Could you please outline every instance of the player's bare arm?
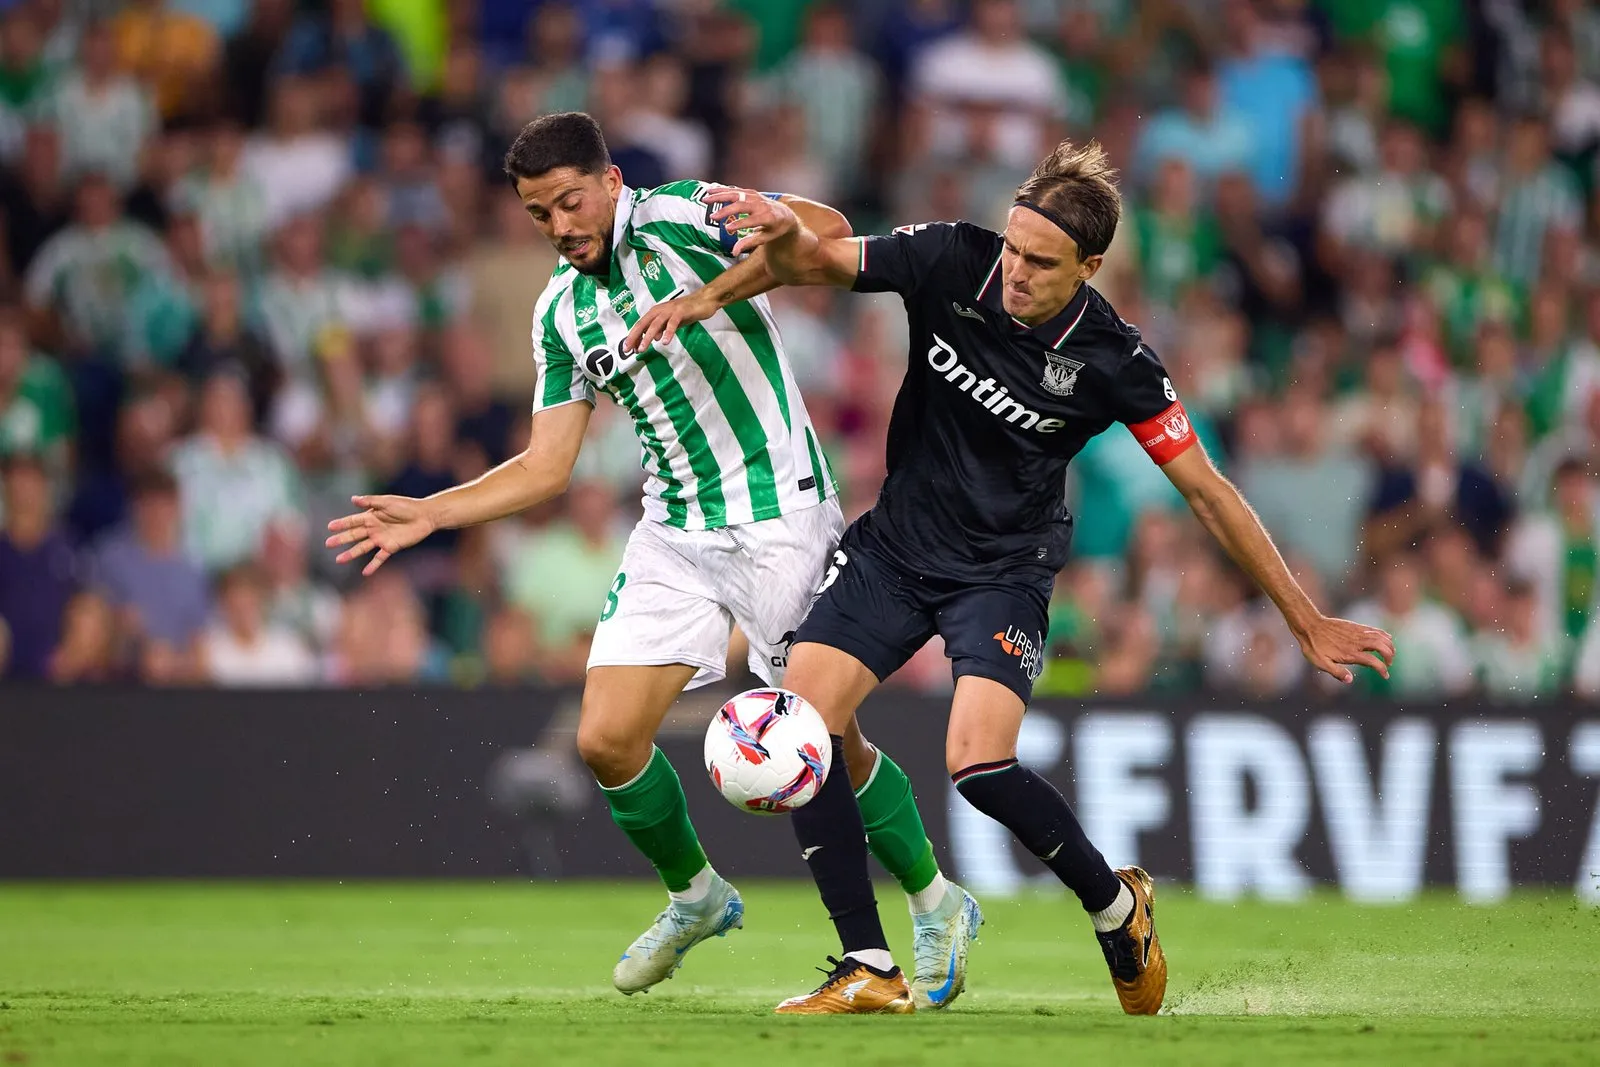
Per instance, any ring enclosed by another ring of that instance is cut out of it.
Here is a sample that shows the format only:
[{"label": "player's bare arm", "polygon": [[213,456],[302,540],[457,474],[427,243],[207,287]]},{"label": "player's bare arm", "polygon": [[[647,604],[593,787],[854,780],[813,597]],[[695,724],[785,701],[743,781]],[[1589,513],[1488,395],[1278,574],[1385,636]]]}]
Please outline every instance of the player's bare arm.
[{"label": "player's bare arm", "polygon": [[422,499],[397,496],[354,496],[351,503],[364,510],[329,522],[328,548],[348,546],[337,558],[338,563],[348,563],[375,551],[361,573],[371,576],[392,555],[423,540],[436,530],[462,528],[510,516],[560,495],[566,489],[593,410],[589,403],[575,402],[537,412],[533,419],[529,446],[521,453],[471,481]]},{"label": "player's bare arm", "polygon": [[857,277],[860,255],[860,239],[848,236],[835,236],[820,232],[788,204],[766,198],[754,190],[729,188],[713,191],[705,196],[706,202],[724,205],[711,215],[711,220],[725,226],[733,224],[746,233],[733,247],[734,256],[765,248],[765,264],[780,285],[829,285],[848,289]]},{"label": "player's bare arm", "polygon": [[1162,470],[1185,498],[1201,523],[1278,607],[1307,660],[1318,669],[1347,684],[1355,680],[1349,665],[1368,666],[1387,679],[1395,651],[1392,637],[1383,630],[1356,622],[1323,615],[1293,577],[1256,513],[1236,487],[1215,468],[1199,442],[1162,466]]},{"label": "player's bare arm", "polygon": [[[703,287],[682,297],[657,304],[641,315],[627,336],[623,347],[626,352],[636,352],[672,336],[684,325],[705,320],[728,305],[753,298],[778,287],[781,283],[768,267],[766,251],[758,248],[754,253],[737,262]],[[777,199],[789,208],[812,231],[829,238],[850,238],[852,231],[848,218],[834,208],[802,197],[785,194]],[[769,198],[753,194],[767,203]]]}]

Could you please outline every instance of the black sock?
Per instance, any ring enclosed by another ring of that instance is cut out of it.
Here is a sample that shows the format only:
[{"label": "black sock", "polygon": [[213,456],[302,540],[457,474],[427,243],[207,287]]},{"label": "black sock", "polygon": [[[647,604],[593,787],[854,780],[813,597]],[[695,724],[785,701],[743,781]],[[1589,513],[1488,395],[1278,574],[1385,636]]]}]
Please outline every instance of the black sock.
[{"label": "black sock", "polygon": [[791,815],[795,834],[823,901],[838,932],[844,952],[889,948],[878,913],[869,873],[866,832],[846,766],[842,737],[833,735],[831,770],[818,794]]},{"label": "black sock", "polygon": [[1123,887],[1100,853],[1087,838],[1067,801],[1047,780],[1013,760],[972,765],[951,776],[960,793],[976,808],[1007,827],[1028,850],[1041,859],[1078,898],[1087,911],[1098,912],[1112,905]]}]

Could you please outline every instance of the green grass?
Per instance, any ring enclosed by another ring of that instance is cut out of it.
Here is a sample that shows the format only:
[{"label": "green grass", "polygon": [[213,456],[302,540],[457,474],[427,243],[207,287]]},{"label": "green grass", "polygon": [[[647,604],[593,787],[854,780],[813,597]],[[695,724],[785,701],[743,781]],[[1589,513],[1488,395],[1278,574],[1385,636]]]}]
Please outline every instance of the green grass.
[{"label": "green grass", "polygon": [[[950,1012],[899,1018],[781,1019],[769,1015],[774,1001],[815,984],[814,965],[837,946],[809,886],[746,884],[747,929],[695,950],[677,978],[651,994],[624,1000],[608,987],[611,963],[660,906],[660,892],[645,885],[290,884],[286,885],[0,885],[0,1064],[391,1065],[685,1064],[748,1067],[936,1064],[1063,1065],[1110,1053],[1136,1064],[1281,1063],[1594,1063],[1600,1055],[1600,911],[1577,907],[1569,895],[1524,895],[1499,908],[1467,908],[1443,896],[1400,908],[1360,908],[1324,896],[1301,906],[1216,905],[1165,888],[1157,917],[1172,966],[1167,1016],[1135,1020],[1121,1016],[1084,916],[1059,895],[988,902],[984,941],[974,950],[968,994]],[[909,922],[895,893],[879,892],[899,958],[909,957]]]}]

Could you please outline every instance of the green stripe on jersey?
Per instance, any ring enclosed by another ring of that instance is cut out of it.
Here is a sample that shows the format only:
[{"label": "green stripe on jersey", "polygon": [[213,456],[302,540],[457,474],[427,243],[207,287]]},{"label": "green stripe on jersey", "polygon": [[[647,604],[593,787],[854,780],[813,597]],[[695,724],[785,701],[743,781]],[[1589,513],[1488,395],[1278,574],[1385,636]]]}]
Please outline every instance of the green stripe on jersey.
[{"label": "green stripe on jersey", "polygon": [[[744,338],[774,393],[786,427],[792,428],[787,388],[771,327],[762,318],[758,310],[748,301],[740,301],[726,306],[722,309]],[[674,250],[696,273],[703,285],[709,284],[724,272],[726,266],[714,256],[688,245],[688,241],[672,234],[672,230],[693,230],[683,224],[654,222],[638,227],[638,231],[669,242]]]},{"label": "green stripe on jersey", "polygon": [[[683,485],[672,472],[666,451],[628,376],[619,373],[607,382],[606,388],[628,412],[634,423],[644,449],[656,462],[656,475],[664,485],[659,496],[667,509],[669,525],[684,526],[687,522],[687,506],[683,499]],[[604,332],[597,322],[596,286],[592,278],[583,275],[574,285],[574,310],[584,309],[586,313],[578,317],[578,333],[587,350],[607,345]]]},{"label": "green stripe on jersey", "polygon": [[547,352],[559,350],[567,356],[566,360],[548,361],[546,369],[542,402],[546,407],[562,403],[570,396],[575,371],[572,359],[556,325],[556,310],[562,301],[559,296],[549,302],[541,322],[541,343]]},{"label": "green stripe on jersey", "polygon": [[[679,340],[711,386],[713,397],[732,431],[743,456],[754,521],[782,515],[766,430],[725,354],[702,323],[695,322],[679,329]],[[668,299],[677,287],[667,271],[641,273],[653,297],[658,302]],[[716,462],[707,442],[703,455],[715,468]],[[689,449],[692,462],[698,450],[685,437],[684,443]],[[655,378],[657,360],[649,359],[650,371]]]}]

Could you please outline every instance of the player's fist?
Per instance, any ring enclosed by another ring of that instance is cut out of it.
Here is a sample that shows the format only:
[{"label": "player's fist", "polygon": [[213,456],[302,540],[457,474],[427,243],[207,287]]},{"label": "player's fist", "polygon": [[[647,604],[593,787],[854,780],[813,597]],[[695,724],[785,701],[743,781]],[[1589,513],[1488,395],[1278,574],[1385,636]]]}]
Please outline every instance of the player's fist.
[{"label": "player's fist", "polygon": [[742,255],[800,229],[800,221],[793,211],[780,201],[766,197],[754,190],[728,187],[708,191],[703,198],[708,205],[722,205],[711,212],[709,219],[739,237],[730,252],[734,255]]}]

